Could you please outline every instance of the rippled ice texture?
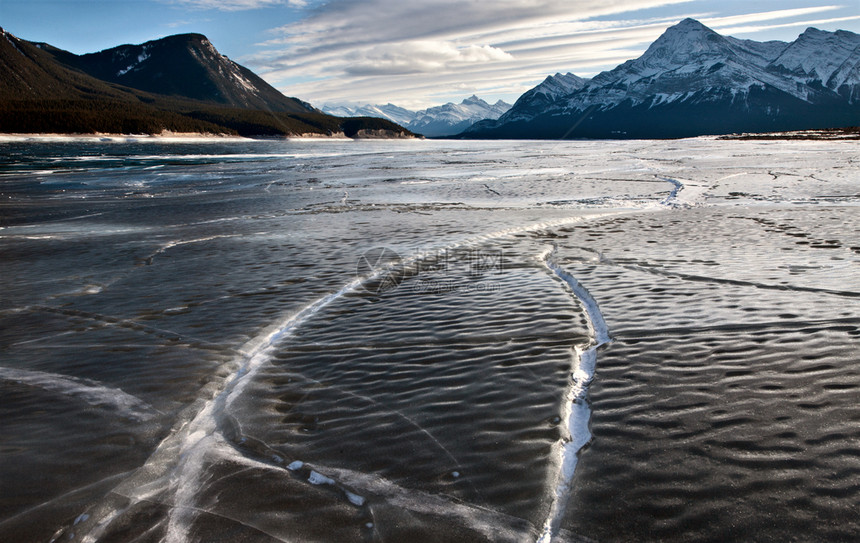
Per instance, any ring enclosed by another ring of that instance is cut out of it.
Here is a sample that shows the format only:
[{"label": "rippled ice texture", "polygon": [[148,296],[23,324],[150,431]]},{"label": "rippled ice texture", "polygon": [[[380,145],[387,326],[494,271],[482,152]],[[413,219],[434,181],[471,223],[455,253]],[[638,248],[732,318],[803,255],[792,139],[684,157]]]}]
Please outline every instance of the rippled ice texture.
[{"label": "rippled ice texture", "polygon": [[856,358],[860,341],[860,177],[856,142],[736,142],[707,139],[648,142],[375,142],[289,141],[15,140],[0,140],[0,353],[0,541],[154,541],[855,541],[860,533],[860,369]]}]

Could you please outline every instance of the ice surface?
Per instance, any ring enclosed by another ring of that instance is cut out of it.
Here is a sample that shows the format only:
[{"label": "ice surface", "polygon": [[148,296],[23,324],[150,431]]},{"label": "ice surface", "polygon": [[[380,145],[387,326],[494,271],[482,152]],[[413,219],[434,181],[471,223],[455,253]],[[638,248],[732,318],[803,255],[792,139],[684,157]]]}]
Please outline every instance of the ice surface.
[{"label": "ice surface", "polygon": [[143,421],[153,418],[157,413],[155,409],[142,400],[119,389],[105,386],[91,380],[37,371],[33,371],[0,366],[0,380],[12,381],[54,392],[67,396],[77,398],[91,405],[115,410],[120,416],[139,421]]},{"label": "ice surface", "polygon": [[[32,373],[1,373],[8,441],[0,467],[12,505],[0,512],[0,539],[41,511],[45,520],[27,525],[47,541],[61,524],[88,541],[122,539],[130,525],[167,534],[172,541],[217,540],[221,525],[253,540],[364,540],[388,533],[393,541],[411,529],[445,540],[578,539],[567,529],[613,541],[612,522],[647,522],[631,529],[709,537],[694,526],[734,529],[712,514],[735,506],[719,501],[721,477],[729,477],[756,507],[735,520],[746,529],[756,525],[780,541],[779,525],[809,535],[815,518],[831,518],[829,536],[856,526],[844,514],[857,496],[824,474],[856,470],[856,409],[847,401],[859,390],[852,364],[859,310],[856,142],[726,142],[710,138],[652,142],[470,142],[170,141],[128,137],[126,141],[0,139],[9,161],[1,165],[4,309],[0,309],[0,343],[9,365]],[[760,504],[782,462],[787,462],[798,514],[790,519]],[[356,263],[365,251],[382,245],[400,255],[384,268],[358,271]],[[71,425],[82,430],[76,448],[88,462],[68,473],[62,455]],[[164,421],[155,441],[124,423],[122,417]],[[107,469],[129,474],[110,492],[96,485]],[[45,472],[67,484],[29,494]],[[635,472],[661,490],[653,496],[624,477]],[[66,415],[43,403],[47,396],[69,398]],[[394,278],[389,291],[366,289],[382,277]],[[691,512],[714,521],[697,525],[684,514]],[[651,527],[639,511],[667,521]],[[796,501],[817,491],[828,500]],[[102,423],[114,413],[121,431]]]}]

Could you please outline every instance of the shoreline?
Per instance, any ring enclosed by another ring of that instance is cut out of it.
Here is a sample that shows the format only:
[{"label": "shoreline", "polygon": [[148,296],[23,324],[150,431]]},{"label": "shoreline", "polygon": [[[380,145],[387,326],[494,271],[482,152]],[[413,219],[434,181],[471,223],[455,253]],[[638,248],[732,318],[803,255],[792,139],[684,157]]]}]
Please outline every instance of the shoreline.
[{"label": "shoreline", "polygon": [[[450,140],[450,138],[435,138],[392,136],[371,131],[360,133],[352,137],[347,136],[342,132],[331,134],[308,133],[291,136],[247,136],[194,132],[178,132],[164,131],[157,134],[87,133],[0,133],[0,143],[15,142],[67,142],[71,141],[117,143],[152,142],[201,143],[240,141],[246,142],[259,141],[296,141],[300,142],[331,141],[343,142],[350,141],[383,140]],[[672,140],[785,141],[827,141],[832,142],[860,140],[860,130],[841,129],[782,132],[730,134],[724,135],[704,135]],[[568,142],[578,140],[506,140],[475,140],[467,139],[466,141],[515,141]],[[664,141],[661,139],[630,139],[629,141]],[[578,141],[620,141],[595,139]]]},{"label": "shoreline", "polygon": [[142,142],[166,142],[187,143],[196,142],[200,143],[240,141],[248,142],[255,141],[335,141],[339,142],[373,140],[421,140],[425,138],[411,137],[385,137],[381,135],[359,135],[355,137],[348,137],[342,131],[329,135],[309,133],[292,136],[264,136],[252,137],[224,134],[200,133],[186,133],[164,131],[158,134],[85,133],[0,133],[0,143],[13,142],[66,142],[70,141],[127,143]]},{"label": "shoreline", "polygon": [[812,140],[827,141],[850,141],[860,139],[860,128],[856,127],[846,127],[842,128],[816,129],[789,131],[754,133],[747,133],[724,135],[717,137],[722,140],[757,141],[808,141]]},{"label": "shoreline", "polygon": [[246,141],[252,138],[231,135],[200,133],[185,133],[164,131],[159,134],[131,134],[109,133],[73,133],[69,134],[61,133],[0,133],[0,142],[53,141],[91,141],[114,142],[147,141],[180,141],[184,142],[197,141]]},{"label": "shoreline", "polygon": [[70,142],[75,141],[84,142],[124,143],[147,142],[204,143],[268,141],[280,140],[289,141],[355,141],[355,138],[349,138],[341,135],[325,136],[313,136],[304,134],[299,136],[265,137],[247,137],[243,136],[199,133],[143,134],[123,134],[109,133],[87,134],[35,133],[0,133],[0,143],[15,142]]}]

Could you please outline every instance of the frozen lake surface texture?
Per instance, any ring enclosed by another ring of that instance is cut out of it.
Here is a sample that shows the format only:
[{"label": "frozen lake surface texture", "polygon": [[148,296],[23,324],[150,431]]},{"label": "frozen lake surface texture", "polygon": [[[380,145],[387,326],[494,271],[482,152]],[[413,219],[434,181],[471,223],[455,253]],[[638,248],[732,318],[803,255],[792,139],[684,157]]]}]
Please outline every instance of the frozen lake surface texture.
[{"label": "frozen lake surface texture", "polygon": [[547,142],[19,140],[0,140],[0,354],[0,541],[185,542],[763,541],[856,542],[860,536],[860,163],[857,142],[720,140]]}]

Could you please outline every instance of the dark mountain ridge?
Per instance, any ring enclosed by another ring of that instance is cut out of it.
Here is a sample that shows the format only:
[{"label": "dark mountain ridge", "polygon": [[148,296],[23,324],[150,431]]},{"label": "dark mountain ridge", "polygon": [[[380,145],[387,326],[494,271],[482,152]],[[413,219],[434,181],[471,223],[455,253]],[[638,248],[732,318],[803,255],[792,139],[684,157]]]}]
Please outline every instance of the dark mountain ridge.
[{"label": "dark mountain ridge", "polygon": [[295,98],[286,97],[251,71],[219,54],[206,37],[200,34],[179,34],[137,45],[124,45],[98,52],[79,56],[52,48],[48,50],[58,61],[101,80],[164,96],[179,97],[237,107],[297,113],[317,112],[315,108]]},{"label": "dark mountain ridge", "polygon": [[32,43],[0,30],[0,133],[130,133],[195,132],[252,136],[345,135],[350,137],[413,136],[410,132],[393,123],[377,119],[343,119],[324,114],[301,100],[285,96],[249,70],[219,54],[206,37],[199,34],[176,35],[138,45],[125,45],[86,55],[77,55],[43,43]]},{"label": "dark mountain ridge", "polygon": [[[103,99],[134,100],[137,94],[134,90],[117,86],[94,78],[55,61],[53,57],[40,46],[17,38],[0,27],[0,74],[0,100],[53,99],[81,99],[98,97]],[[75,56],[70,53],[63,51],[66,55]]]}]

